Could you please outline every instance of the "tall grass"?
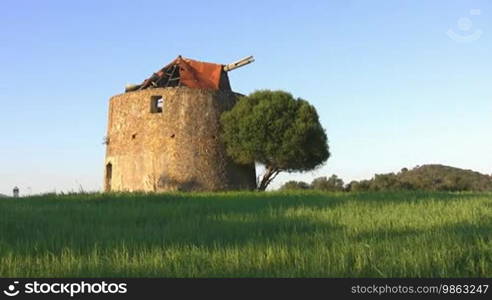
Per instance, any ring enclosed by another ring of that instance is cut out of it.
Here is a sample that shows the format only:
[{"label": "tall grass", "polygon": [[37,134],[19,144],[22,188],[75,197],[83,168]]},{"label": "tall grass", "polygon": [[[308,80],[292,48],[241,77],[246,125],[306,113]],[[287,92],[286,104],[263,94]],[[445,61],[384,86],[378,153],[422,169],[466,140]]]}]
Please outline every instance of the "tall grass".
[{"label": "tall grass", "polygon": [[97,277],[101,276],[164,277],[464,277],[492,276],[492,193],[435,193],[415,192],[361,193],[271,192],[267,193],[235,192],[231,193],[119,194],[100,194],[56,196],[44,196],[0,200],[0,277]]}]

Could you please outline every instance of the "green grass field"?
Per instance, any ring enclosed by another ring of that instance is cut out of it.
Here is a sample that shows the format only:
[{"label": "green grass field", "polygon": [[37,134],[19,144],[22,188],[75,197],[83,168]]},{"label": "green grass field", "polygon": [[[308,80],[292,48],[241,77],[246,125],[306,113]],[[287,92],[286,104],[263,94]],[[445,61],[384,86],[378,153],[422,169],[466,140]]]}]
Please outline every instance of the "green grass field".
[{"label": "green grass field", "polygon": [[104,276],[159,277],[492,277],[492,193],[435,193],[415,192],[336,194],[313,192],[270,192],[266,193],[236,192],[232,193],[185,193],[149,195],[139,194],[44,196],[15,199],[0,199],[0,277],[100,277]]}]

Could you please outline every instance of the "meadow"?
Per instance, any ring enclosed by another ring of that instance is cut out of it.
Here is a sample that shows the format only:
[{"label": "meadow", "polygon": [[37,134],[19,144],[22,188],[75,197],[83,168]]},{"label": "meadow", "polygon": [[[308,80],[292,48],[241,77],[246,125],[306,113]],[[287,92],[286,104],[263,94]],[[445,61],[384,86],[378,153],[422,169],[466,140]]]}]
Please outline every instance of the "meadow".
[{"label": "meadow", "polygon": [[492,277],[492,193],[403,192],[331,193],[295,191],[290,192],[169,193],[163,194],[102,194],[50,195],[21,198],[0,199],[0,277],[351,277]]}]

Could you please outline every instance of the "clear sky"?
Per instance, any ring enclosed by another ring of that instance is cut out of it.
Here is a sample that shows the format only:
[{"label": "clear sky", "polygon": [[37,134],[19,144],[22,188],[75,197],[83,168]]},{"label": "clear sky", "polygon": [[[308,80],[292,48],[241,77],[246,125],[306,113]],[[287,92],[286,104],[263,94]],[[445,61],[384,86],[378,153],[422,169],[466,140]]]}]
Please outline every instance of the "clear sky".
[{"label": "clear sky", "polygon": [[274,187],[289,179],[310,181],[315,177],[337,174],[346,181],[372,177],[374,173],[395,172],[402,168],[431,163],[439,163],[492,174],[492,4],[490,0],[474,1],[428,0],[372,1],[358,0],[316,1],[60,1],[2,0],[0,11],[0,193],[11,194],[12,186],[19,185],[22,194],[56,191],[99,190],[102,186],[104,152],[103,137],[106,133],[108,98],[123,91],[125,83],[138,83],[180,54],[194,59],[225,63],[253,54],[257,62],[230,73],[231,84],[236,91],[247,94],[257,89],[284,89],[315,104],[328,135],[332,156],[325,166],[311,173],[278,176]]}]

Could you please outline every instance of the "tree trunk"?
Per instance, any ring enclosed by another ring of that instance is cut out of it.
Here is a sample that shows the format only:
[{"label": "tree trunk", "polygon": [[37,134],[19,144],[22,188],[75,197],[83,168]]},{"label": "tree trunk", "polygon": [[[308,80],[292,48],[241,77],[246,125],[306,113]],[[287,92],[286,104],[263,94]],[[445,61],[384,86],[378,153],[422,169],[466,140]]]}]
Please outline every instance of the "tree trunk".
[{"label": "tree trunk", "polygon": [[267,166],[264,174],[263,175],[261,180],[258,186],[258,191],[265,191],[267,187],[271,182],[281,171],[280,169],[274,167],[268,166]]}]

